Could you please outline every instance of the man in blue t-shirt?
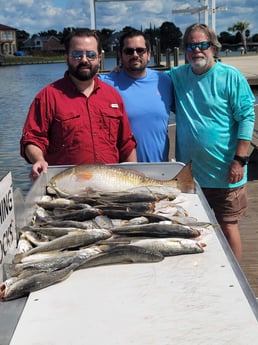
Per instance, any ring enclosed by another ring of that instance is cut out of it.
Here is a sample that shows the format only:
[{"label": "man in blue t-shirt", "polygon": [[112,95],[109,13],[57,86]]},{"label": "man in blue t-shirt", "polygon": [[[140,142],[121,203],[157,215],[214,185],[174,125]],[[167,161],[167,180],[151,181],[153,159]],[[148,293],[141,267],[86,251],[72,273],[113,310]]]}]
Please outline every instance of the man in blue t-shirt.
[{"label": "man in blue t-shirt", "polygon": [[172,83],[170,78],[163,73],[147,68],[151,55],[150,44],[143,32],[134,29],[124,33],[120,39],[119,51],[121,63],[121,67],[119,71],[114,71],[109,74],[101,74],[100,78],[116,88],[123,98],[130,123],[132,131],[137,141],[137,158],[138,162],[161,162],[168,161],[169,149],[168,125],[172,100]]}]

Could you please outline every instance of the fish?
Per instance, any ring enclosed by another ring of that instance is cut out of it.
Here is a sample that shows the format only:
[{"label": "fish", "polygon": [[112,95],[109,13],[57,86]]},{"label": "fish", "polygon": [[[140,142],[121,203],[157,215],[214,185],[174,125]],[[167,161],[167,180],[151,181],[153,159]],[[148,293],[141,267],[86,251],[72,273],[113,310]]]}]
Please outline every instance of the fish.
[{"label": "fish", "polygon": [[154,193],[147,191],[138,191],[110,192],[105,192],[105,193],[97,191],[96,192],[91,191],[84,193],[78,195],[70,195],[68,199],[63,200],[70,200],[76,203],[88,203],[91,205],[105,204],[112,203],[120,203],[141,202],[157,202],[161,200],[169,198],[169,194]]},{"label": "fish", "polygon": [[57,220],[49,219],[46,221],[44,221],[37,223],[36,224],[43,228],[44,227],[59,227],[64,229],[62,230],[64,230],[71,227],[81,229],[91,229],[96,228],[96,224],[94,220],[94,219],[87,220],[85,221],[65,220]]},{"label": "fish", "polygon": [[34,213],[34,219],[35,223],[37,221],[44,220],[49,217],[50,214],[49,213],[47,210],[40,206],[36,205]]},{"label": "fish", "polygon": [[57,283],[64,280],[70,276],[71,274],[79,265],[78,263],[74,263],[62,269],[54,271],[43,272],[39,272],[32,275],[26,276],[25,278],[13,277],[6,280],[0,284],[0,300],[7,301],[15,299],[29,295],[29,293],[39,290]]},{"label": "fish", "polygon": [[31,244],[25,236],[26,235],[21,234],[18,241],[17,248],[17,253],[23,253],[28,251],[33,248],[32,244]]},{"label": "fish", "polygon": [[179,238],[160,238],[156,239],[140,239],[131,243],[136,246],[140,246],[151,250],[158,251],[166,257],[167,256],[183,255],[188,254],[203,253],[205,244],[204,243],[200,243],[196,241],[191,239]]},{"label": "fish", "polygon": [[83,228],[67,227],[58,227],[42,226],[36,227],[38,226],[24,226],[21,231],[22,231],[22,235],[25,239],[26,238],[26,234],[28,231],[31,232],[42,234],[46,236],[53,237],[60,237],[66,235],[70,232],[73,232],[78,230],[83,230]]},{"label": "fish", "polygon": [[107,216],[112,219],[119,219],[128,220],[128,221],[133,218],[142,217],[146,217],[149,221],[150,222],[155,222],[166,221],[171,220],[167,217],[162,215],[154,214],[146,212],[140,212],[132,210],[122,210],[109,208],[107,209],[103,209],[102,211],[102,215]]},{"label": "fish", "polygon": [[64,207],[72,205],[76,204],[75,203],[75,201],[70,199],[60,198],[54,198],[56,199],[46,200],[40,200],[35,203],[40,207],[44,208],[46,210],[52,210],[59,207]]},{"label": "fish", "polygon": [[52,210],[51,215],[54,215],[62,213],[69,211],[74,211],[83,209],[88,208],[89,208],[93,207],[87,204],[77,203],[73,203],[75,204],[64,206],[60,206],[56,207]]},{"label": "fish", "polygon": [[126,212],[131,212],[129,211],[136,212],[142,212],[153,213],[155,209],[155,203],[151,202],[134,202],[130,203],[111,203],[107,205],[101,205],[97,207],[103,212],[110,210],[112,211],[116,210],[120,210]]},{"label": "fish", "polygon": [[49,243],[49,241],[54,239],[56,237],[50,236],[46,236],[39,232],[29,231],[25,231],[23,234],[28,241],[34,246],[40,246],[46,243]]},{"label": "fish", "polygon": [[66,249],[74,248],[78,248],[84,246],[95,243],[97,241],[106,239],[112,236],[112,234],[109,230],[103,229],[89,229],[85,230],[70,232],[66,235],[56,238],[49,242],[41,245],[42,246],[35,247],[28,251],[23,253],[16,254],[14,257],[13,262],[16,263],[20,262],[24,257],[30,255],[44,252],[55,251],[60,251]]},{"label": "fish", "polygon": [[[139,216],[141,217],[130,218],[132,219],[128,220],[127,224],[129,225],[131,224],[132,225],[146,224],[150,222],[149,221],[148,218],[147,218],[143,216]],[[126,225],[126,224],[122,224],[125,225]]]},{"label": "fish", "polygon": [[188,162],[175,177],[169,180],[160,180],[147,177],[146,175],[133,169],[118,167],[102,164],[84,164],[68,168],[52,177],[47,184],[47,192],[50,194],[56,194],[60,197],[66,197],[70,195],[82,194],[86,192],[96,191],[105,192],[119,192],[126,191],[138,187],[147,186],[151,191],[151,186],[172,187],[178,192],[191,193],[195,193],[195,184],[191,169],[191,162]]},{"label": "fish", "polygon": [[160,252],[139,247],[132,245],[118,245],[110,248],[105,252],[85,260],[85,262],[80,265],[77,269],[82,269],[99,266],[106,265],[118,264],[141,263],[154,262],[158,262],[163,261],[164,257]]},{"label": "fish", "polygon": [[72,250],[60,252],[52,253],[44,258],[42,256],[35,260],[32,257],[36,255],[31,255],[31,261],[29,256],[27,261],[23,263],[13,264],[4,264],[4,269],[7,277],[16,276],[24,276],[24,272],[26,275],[26,271],[30,271],[32,270],[40,272],[44,271],[44,272],[62,269],[74,263],[79,263],[90,257],[98,254],[103,251],[97,246],[92,247],[79,249],[80,250]]},{"label": "fish", "polygon": [[93,218],[98,215],[102,214],[102,211],[96,208],[92,207],[84,207],[86,208],[78,209],[79,210],[65,211],[65,210],[60,214],[56,214],[49,217],[45,218],[45,221],[66,220],[82,221],[89,220]]},{"label": "fish", "polygon": [[94,218],[94,222],[96,223],[97,227],[107,229],[111,229],[113,226],[112,220],[109,217],[101,215],[102,216],[98,216]]},{"label": "fish", "polygon": [[163,194],[156,193],[140,192],[130,192],[124,191],[126,192],[115,192],[103,193],[99,193],[101,200],[103,200],[109,202],[129,203],[132,202],[155,202],[167,198],[167,195]]},{"label": "fish", "polygon": [[166,222],[154,223],[135,225],[126,225],[119,227],[113,227],[111,231],[114,234],[130,236],[158,237],[162,238],[167,237],[171,237],[192,238],[197,237],[201,234],[199,230],[189,226],[179,224],[175,224],[170,221]]}]

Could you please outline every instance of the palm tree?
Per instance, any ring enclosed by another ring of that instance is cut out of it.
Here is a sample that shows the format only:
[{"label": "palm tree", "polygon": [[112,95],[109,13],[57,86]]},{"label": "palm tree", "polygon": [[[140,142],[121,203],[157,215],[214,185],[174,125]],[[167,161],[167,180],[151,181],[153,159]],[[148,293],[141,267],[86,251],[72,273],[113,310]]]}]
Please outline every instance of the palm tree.
[{"label": "palm tree", "polygon": [[250,24],[249,22],[237,22],[237,23],[233,25],[234,26],[228,28],[228,31],[237,32],[239,32],[241,36],[241,41],[243,45],[244,49],[244,54],[247,54],[246,34],[246,31]]}]

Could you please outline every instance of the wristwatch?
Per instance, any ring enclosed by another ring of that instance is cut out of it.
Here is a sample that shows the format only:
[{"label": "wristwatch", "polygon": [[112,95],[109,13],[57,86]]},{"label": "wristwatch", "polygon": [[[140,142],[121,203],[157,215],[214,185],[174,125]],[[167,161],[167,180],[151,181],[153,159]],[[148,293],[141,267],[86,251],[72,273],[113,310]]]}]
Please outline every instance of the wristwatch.
[{"label": "wristwatch", "polygon": [[234,158],[234,160],[239,161],[237,162],[241,163],[242,166],[246,166],[244,165],[248,164],[249,157],[247,156],[243,156],[235,155]]}]

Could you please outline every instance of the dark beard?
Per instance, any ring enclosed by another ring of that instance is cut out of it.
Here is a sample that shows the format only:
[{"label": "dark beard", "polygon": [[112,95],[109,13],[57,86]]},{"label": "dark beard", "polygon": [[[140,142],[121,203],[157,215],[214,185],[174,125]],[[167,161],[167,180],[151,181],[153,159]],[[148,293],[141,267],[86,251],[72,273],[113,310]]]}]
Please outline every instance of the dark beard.
[{"label": "dark beard", "polygon": [[143,72],[147,66],[145,63],[140,64],[142,65],[137,66],[131,65],[130,61],[131,62],[132,61],[138,61],[138,60],[142,62],[141,60],[133,58],[134,59],[131,59],[126,67],[124,68],[128,70],[128,71],[135,72]]},{"label": "dark beard", "polygon": [[144,71],[146,67],[140,66],[142,67],[138,67],[130,66],[126,68],[128,71],[135,72],[143,72]]},{"label": "dark beard", "polygon": [[[90,65],[82,63],[81,63],[75,68],[69,64],[68,66],[68,70],[71,75],[77,79],[81,81],[85,81],[93,79],[93,77],[97,74],[98,70],[98,66],[95,66],[93,67]],[[87,71],[83,70],[79,70],[81,69],[79,68],[83,66],[87,66],[89,68]]]}]

